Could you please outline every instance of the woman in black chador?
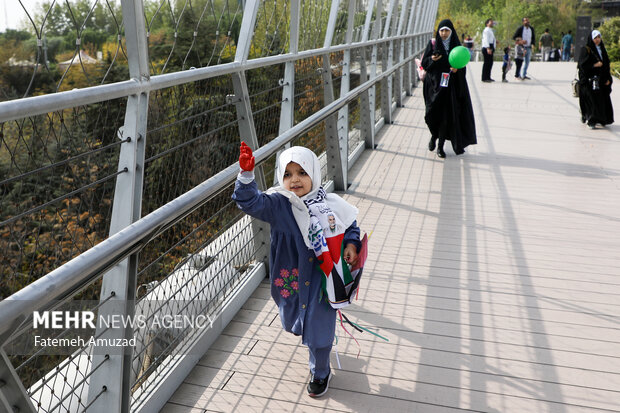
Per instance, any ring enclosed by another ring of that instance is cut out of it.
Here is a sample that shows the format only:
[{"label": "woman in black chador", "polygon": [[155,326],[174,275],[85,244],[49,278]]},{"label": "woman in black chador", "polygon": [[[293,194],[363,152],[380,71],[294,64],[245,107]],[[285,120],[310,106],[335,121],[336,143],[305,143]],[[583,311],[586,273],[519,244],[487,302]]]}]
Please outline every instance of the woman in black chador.
[{"label": "woman in black chador", "polygon": [[431,138],[429,142],[429,150],[433,151],[437,145],[437,154],[441,159],[446,157],[443,147],[445,140],[450,140],[454,151],[458,155],[464,153],[464,148],[471,144],[477,144],[473,111],[466,79],[466,68],[459,69],[451,68],[448,58],[449,51],[461,44],[451,21],[447,19],[440,22],[435,38],[428,43],[422,61],[422,66],[426,72],[423,87],[423,91],[426,107],[425,120],[431,133]]},{"label": "woman in black chador", "polygon": [[604,45],[602,41],[601,34],[598,30],[594,30],[588,38],[586,45],[580,51],[578,64],[579,78],[579,99],[582,123],[587,123],[590,128],[594,129],[596,124],[606,125],[613,123],[613,109],[610,97],[612,80],[610,72],[610,61]]}]

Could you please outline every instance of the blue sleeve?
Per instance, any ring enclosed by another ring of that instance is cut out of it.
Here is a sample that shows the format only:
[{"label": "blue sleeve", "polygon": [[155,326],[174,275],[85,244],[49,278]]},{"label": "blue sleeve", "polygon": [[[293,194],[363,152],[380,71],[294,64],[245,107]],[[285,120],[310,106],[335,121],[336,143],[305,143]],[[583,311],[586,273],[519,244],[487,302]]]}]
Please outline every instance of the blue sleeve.
[{"label": "blue sleeve", "polygon": [[255,181],[248,184],[244,184],[237,180],[235,184],[235,188],[233,193],[232,198],[237,204],[239,208],[249,215],[269,223],[275,222],[275,218],[278,214],[279,195],[269,195],[265,194],[259,190]]},{"label": "blue sleeve", "polygon": [[358,228],[357,224],[355,220],[351,225],[345,232],[343,242],[345,246],[350,243],[355,245],[358,252],[359,252],[361,248],[360,231],[359,226]]}]

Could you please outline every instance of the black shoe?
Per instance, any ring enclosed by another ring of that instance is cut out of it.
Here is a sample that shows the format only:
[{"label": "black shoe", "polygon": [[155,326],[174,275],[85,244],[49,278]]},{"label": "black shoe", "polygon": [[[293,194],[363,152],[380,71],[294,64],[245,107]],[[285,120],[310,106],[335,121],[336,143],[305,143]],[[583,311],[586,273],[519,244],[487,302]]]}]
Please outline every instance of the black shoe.
[{"label": "black shoe", "polygon": [[495,82],[495,80],[493,79],[489,79],[490,82]]},{"label": "black shoe", "polygon": [[455,154],[457,155],[461,155],[465,153],[465,150],[463,149],[455,149]]},{"label": "black shoe", "polygon": [[523,76],[522,79],[525,80],[531,80],[531,78],[527,76]]},{"label": "black shoe", "polygon": [[307,386],[308,395],[311,397],[319,397],[323,395],[327,392],[329,383],[331,379],[332,375],[331,370],[327,377],[323,379],[315,379],[313,375],[311,379]]},{"label": "black shoe", "polygon": [[437,150],[437,156],[440,158],[445,158],[446,156],[445,152],[444,152],[443,148],[439,147]]},{"label": "black shoe", "polygon": [[430,141],[429,139],[428,148],[430,152],[434,151],[436,147],[436,139],[438,138],[431,137]]},{"label": "black shoe", "polygon": [[592,124],[588,123],[588,127],[591,129],[595,129],[596,128],[596,124]]},{"label": "black shoe", "polygon": [[586,118],[582,116],[581,119],[581,123],[586,123]]},{"label": "black shoe", "polygon": [[489,79],[484,79],[486,80],[482,80],[482,82],[489,83],[493,81]]}]

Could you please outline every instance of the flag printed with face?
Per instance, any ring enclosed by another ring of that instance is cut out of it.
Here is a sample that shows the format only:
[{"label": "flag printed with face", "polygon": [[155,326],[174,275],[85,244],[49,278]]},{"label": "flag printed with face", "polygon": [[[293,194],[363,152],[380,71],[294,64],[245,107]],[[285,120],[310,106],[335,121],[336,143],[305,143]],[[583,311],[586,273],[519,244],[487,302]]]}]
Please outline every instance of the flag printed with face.
[{"label": "flag printed with face", "polygon": [[353,274],[344,257],[344,239],[346,230],[352,225],[356,218],[358,210],[336,194],[327,194],[321,186],[320,162],[312,151],[303,147],[291,147],[280,154],[278,161],[278,180],[280,181],[281,172],[292,162],[299,164],[312,179],[312,188],[309,193],[299,198],[303,202],[305,213],[295,209],[295,194],[283,194],[288,197],[293,207],[293,212],[300,231],[307,240],[307,244],[314,252],[323,275],[322,286],[327,299],[333,308],[341,308],[349,305],[351,300],[358,285],[361,274],[361,266]]},{"label": "flag printed with face", "polygon": [[324,201],[325,193],[321,187],[316,198],[305,202],[310,213],[311,221],[309,233],[310,240],[323,275],[323,289],[331,306],[336,309],[340,309],[349,305],[356,294],[358,288],[367,254],[367,235],[362,240],[362,246],[359,252],[357,263],[352,268],[346,261],[344,255],[345,246],[343,242],[345,227],[337,216]]},{"label": "flag printed with face", "polygon": [[350,269],[344,258],[344,243],[343,243],[345,228],[341,221],[325,202],[325,191],[321,188],[315,198],[305,201],[310,214],[310,222],[309,237],[320,267],[324,275],[323,282],[323,287],[328,300],[333,308],[341,308],[350,304],[350,297],[349,293],[354,282]]}]

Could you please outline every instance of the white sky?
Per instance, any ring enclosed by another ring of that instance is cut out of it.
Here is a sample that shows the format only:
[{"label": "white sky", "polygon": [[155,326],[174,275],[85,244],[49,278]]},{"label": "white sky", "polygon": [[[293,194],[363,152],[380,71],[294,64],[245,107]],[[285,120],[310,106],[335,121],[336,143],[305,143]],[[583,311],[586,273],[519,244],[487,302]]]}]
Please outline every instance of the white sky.
[{"label": "white sky", "polygon": [[[27,19],[24,11],[18,0],[0,0],[0,32],[4,32],[7,28],[14,29],[22,28],[24,23]],[[41,0],[20,0],[32,16],[36,6],[41,4]]]}]

